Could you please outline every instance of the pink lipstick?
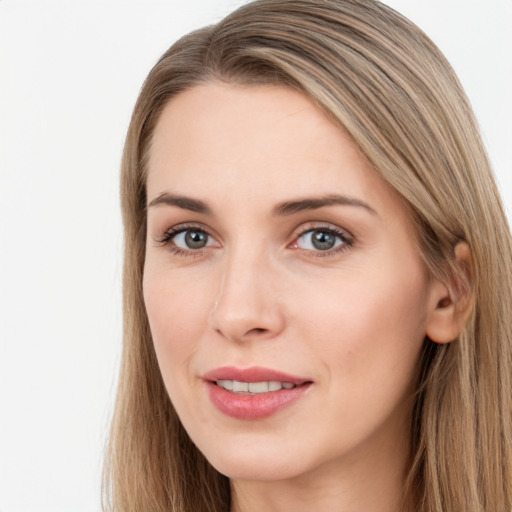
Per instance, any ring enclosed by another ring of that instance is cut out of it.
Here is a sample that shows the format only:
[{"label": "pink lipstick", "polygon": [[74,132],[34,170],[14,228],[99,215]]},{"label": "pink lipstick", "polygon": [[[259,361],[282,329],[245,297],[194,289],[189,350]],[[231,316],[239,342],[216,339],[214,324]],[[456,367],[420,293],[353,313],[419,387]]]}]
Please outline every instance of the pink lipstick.
[{"label": "pink lipstick", "polygon": [[312,386],[312,380],[261,367],[254,367],[243,369],[232,367],[221,367],[207,373],[202,377],[208,390],[211,401],[222,413],[238,419],[253,420],[265,418],[279,411],[301,397]]}]

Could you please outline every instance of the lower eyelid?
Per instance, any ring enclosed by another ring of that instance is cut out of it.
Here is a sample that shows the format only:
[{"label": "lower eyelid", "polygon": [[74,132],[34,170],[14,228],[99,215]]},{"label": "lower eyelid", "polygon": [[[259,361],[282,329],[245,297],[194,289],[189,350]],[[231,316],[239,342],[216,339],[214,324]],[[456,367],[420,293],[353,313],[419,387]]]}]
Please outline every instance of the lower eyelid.
[{"label": "lower eyelid", "polygon": [[204,254],[204,249],[195,249],[197,250],[192,249],[188,250],[175,246],[169,246],[168,250],[173,254],[177,256],[187,257],[188,258],[200,257]]}]

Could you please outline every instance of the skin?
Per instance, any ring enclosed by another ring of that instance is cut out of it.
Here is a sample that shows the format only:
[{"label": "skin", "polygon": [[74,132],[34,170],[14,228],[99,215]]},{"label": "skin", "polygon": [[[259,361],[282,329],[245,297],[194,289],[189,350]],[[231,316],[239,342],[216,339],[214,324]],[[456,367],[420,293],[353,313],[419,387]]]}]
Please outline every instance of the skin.
[{"label": "skin", "polygon": [[[414,243],[412,222],[399,195],[374,172],[347,136],[320,112],[306,96],[282,86],[239,86],[211,83],[178,94],[165,108],[155,130],[150,156],[147,186],[149,204],[164,193],[203,201],[211,212],[195,212],[182,205],[159,204],[148,207],[148,233],[143,287],[146,307],[159,364],[168,393],[188,434],[215,468],[232,479],[233,511],[286,511],[335,510],[355,512],[396,512],[400,506],[411,409],[411,397],[418,358],[426,335],[437,330],[440,342],[448,327],[454,330],[449,290],[429,276]],[[211,403],[201,375],[221,366],[262,366],[309,378],[313,383],[301,399],[265,419],[250,421],[225,416]],[[273,215],[276,205],[288,201],[329,196],[335,192],[359,200],[371,207],[335,204],[283,215]],[[163,242],[170,228],[185,229],[206,231],[207,245],[201,249],[189,248],[182,234]],[[326,252],[311,243],[311,230],[334,229],[346,236],[347,243],[334,235],[337,246]]]}]

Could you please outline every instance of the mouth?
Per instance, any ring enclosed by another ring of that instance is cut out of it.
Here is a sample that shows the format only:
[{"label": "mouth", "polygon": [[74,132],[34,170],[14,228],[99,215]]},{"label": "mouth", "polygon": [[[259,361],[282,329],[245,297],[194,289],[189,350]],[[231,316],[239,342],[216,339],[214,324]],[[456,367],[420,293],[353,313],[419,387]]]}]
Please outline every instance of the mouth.
[{"label": "mouth", "polygon": [[279,391],[282,389],[292,389],[296,387],[296,385],[290,382],[271,381],[251,382],[246,382],[234,380],[217,380],[215,384],[226,390],[236,394],[255,395],[259,394]]},{"label": "mouth", "polygon": [[269,417],[302,397],[313,384],[311,379],[294,376],[273,370],[257,367],[246,369],[239,369],[232,367],[224,367],[212,371],[203,376],[208,389],[211,402],[222,413],[233,418],[245,420],[255,420]]}]

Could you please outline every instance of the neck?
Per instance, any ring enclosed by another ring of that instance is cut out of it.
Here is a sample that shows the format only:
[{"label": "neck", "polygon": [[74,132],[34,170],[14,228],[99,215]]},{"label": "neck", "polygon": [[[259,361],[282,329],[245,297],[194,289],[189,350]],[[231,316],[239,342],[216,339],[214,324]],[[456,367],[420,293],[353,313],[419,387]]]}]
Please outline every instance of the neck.
[{"label": "neck", "polygon": [[233,496],[232,512],[258,512],[262,510],[270,512],[309,512],[319,510],[333,510],[344,512],[396,512],[402,511],[402,497],[401,490],[403,483],[401,476],[390,471],[386,476],[376,479],[369,475],[352,475],[348,478],[327,476],[323,478],[318,474],[316,478],[312,475],[306,480],[300,477],[295,481],[288,480],[279,482],[232,482]]}]

